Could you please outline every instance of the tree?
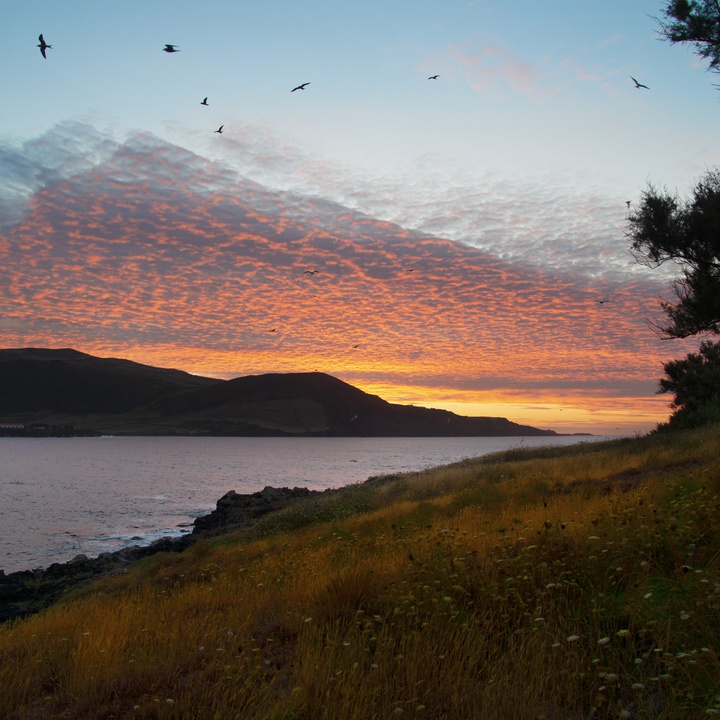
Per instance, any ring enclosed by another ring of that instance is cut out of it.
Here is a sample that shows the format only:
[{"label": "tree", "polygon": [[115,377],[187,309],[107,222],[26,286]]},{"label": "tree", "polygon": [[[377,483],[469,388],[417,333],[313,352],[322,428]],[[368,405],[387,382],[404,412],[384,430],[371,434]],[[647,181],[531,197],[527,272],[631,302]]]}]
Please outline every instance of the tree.
[{"label": "tree", "polygon": [[687,429],[720,422],[720,343],[706,341],[701,343],[699,353],[689,353],[685,359],[671,361],[663,366],[667,377],[660,380],[660,393],[674,393],[674,399],[670,406],[674,411],[669,421],[662,429]]},{"label": "tree", "polygon": [[711,71],[720,73],[720,0],[671,0],[663,12],[667,20],[660,22],[661,36],[673,43],[691,43],[695,45],[697,53],[705,59],[709,59],[709,65]]},{"label": "tree", "polygon": [[673,260],[679,267],[682,276],[673,282],[677,303],[660,300],[669,322],[656,324],[656,328],[664,338],[685,338],[705,333],[720,334],[720,171],[709,171],[696,185],[690,199],[684,200],[652,186],[643,193],[638,210],[628,216],[629,236],[632,242],[632,248],[639,262],[656,267]]}]

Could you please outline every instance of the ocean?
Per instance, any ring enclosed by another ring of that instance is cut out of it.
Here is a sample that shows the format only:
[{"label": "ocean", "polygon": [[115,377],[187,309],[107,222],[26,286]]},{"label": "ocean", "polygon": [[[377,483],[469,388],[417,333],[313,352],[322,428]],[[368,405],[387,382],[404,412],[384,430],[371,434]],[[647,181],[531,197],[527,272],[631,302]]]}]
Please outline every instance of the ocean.
[{"label": "ocean", "polygon": [[131,545],[145,545],[162,536],[176,536],[191,530],[192,520],[213,510],[218,499],[229,490],[250,494],[267,486],[305,487],[320,490],[361,482],[375,475],[420,470],[515,447],[574,444],[578,442],[605,439],[597,437],[548,437],[434,438],[238,438],[158,437],[49,438],[0,438],[0,569],[9,572],[43,567],[84,554],[91,557]]}]

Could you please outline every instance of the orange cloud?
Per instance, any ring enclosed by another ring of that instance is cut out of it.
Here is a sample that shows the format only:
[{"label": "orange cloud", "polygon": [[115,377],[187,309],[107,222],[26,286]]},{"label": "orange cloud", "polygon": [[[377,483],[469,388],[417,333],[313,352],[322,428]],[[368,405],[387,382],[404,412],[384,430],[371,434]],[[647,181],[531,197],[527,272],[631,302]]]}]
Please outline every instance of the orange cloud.
[{"label": "orange cloud", "polygon": [[505,260],[485,250],[404,228],[319,201],[294,199],[242,180],[232,187],[219,182],[212,166],[191,154],[145,137],[119,148],[113,159],[91,170],[49,183],[33,195],[22,221],[0,232],[0,293],[4,346],[71,346],[84,351],[224,377],[273,371],[322,370],[390,399],[482,412],[482,407],[516,408],[510,419],[545,417],[528,408],[541,404],[552,409],[544,426],[629,427],[635,412],[635,428],[668,413],[652,396],[668,351],[646,327],[645,318],[655,310],[658,285],[649,275],[597,280],[568,271]]}]

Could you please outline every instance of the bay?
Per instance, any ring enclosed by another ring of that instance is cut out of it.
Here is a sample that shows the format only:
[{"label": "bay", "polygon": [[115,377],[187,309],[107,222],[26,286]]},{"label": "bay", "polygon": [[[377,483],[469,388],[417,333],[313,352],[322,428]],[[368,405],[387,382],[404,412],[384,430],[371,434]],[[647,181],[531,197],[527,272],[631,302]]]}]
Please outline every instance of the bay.
[{"label": "bay", "polygon": [[371,476],[426,469],[510,448],[568,444],[605,438],[597,437],[550,437],[432,438],[192,438],[162,437],[42,438],[0,438],[0,568],[7,572],[36,568],[67,561],[79,554],[93,556],[131,545],[145,545],[162,536],[176,536],[189,531],[193,519],[214,510],[216,501],[229,490],[250,494],[267,486],[307,487],[316,491],[362,482]]}]

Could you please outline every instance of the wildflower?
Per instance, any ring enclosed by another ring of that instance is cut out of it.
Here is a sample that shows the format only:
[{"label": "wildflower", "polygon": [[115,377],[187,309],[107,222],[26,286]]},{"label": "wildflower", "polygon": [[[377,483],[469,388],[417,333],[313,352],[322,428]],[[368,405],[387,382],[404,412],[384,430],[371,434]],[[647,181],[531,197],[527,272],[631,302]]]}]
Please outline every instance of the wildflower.
[{"label": "wildflower", "polygon": [[604,645],[608,644],[611,640],[611,638],[609,637],[604,637],[598,640],[598,642],[599,645]]},{"label": "wildflower", "polygon": [[554,583],[550,583],[546,585],[546,589],[551,589],[556,587],[556,584]]},{"label": "wildflower", "polygon": [[580,636],[578,635],[571,635],[566,638],[567,642],[575,642],[580,639]]},{"label": "wildflower", "polygon": [[616,635],[619,637],[623,637],[629,635],[629,632],[631,632],[627,629],[622,629],[618,631],[617,631]]},{"label": "wildflower", "polygon": [[199,652],[204,652],[205,649],[204,646],[200,646],[199,648]]},{"label": "wildflower", "polygon": [[306,623],[308,623],[312,622],[312,617],[308,617],[304,619],[305,624]]},{"label": "wildflower", "polygon": [[644,599],[649,599],[654,594],[651,592],[649,592],[644,595]]},{"label": "wildflower", "polygon": [[681,620],[686,621],[684,620],[688,620],[690,616],[687,612],[683,612],[680,616]]}]

